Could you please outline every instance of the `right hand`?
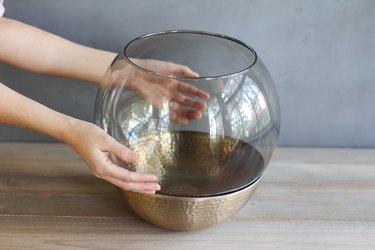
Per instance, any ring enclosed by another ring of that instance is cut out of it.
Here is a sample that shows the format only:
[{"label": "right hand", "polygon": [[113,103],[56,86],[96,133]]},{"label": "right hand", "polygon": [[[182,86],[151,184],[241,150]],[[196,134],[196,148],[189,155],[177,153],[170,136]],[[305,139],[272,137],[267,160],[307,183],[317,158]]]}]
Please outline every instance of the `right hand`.
[{"label": "right hand", "polygon": [[[161,77],[157,77],[147,74],[140,70],[136,69],[129,65],[124,65],[119,69],[114,70],[110,75],[106,75],[107,78],[105,82],[114,85],[125,83],[126,86],[137,92],[146,100],[155,106],[159,111],[164,108],[165,103],[169,103],[169,113],[170,119],[177,123],[184,124],[188,123],[192,119],[200,119],[202,115],[201,111],[207,106],[202,100],[208,100],[209,94],[202,90],[189,84],[180,81],[173,78]],[[172,75],[195,78],[199,76],[196,72],[192,71],[188,66],[163,61],[147,59],[132,59],[136,64],[146,69],[165,75]],[[189,96],[199,97],[201,100],[196,100]],[[101,86],[105,88],[109,86]]]}]

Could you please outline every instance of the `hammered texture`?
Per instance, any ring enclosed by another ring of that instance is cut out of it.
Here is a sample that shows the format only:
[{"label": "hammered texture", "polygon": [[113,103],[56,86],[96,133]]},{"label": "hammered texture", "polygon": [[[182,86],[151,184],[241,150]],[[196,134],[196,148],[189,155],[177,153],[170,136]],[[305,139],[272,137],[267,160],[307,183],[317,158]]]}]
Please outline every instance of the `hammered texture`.
[{"label": "hammered texture", "polygon": [[248,201],[254,192],[260,180],[247,187],[236,192],[228,194],[216,196],[195,198],[191,197],[174,197],[157,194],[153,195],[144,194],[121,190],[120,191],[123,197],[136,214],[145,220],[155,225],[166,228],[177,230],[195,230],[207,228],[213,225],[223,221],[229,218],[238,212]]},{"label": "hammered texture", "polygon": [[264,168],[264,161],[262,155],[253,147],[247,143],[224,136],[212,136],[206,133],[193,132],[189,131],[178,131],[174,132],[155,132],[139,138],[133,144],[123,143],[137,153],[140,159],[136,164],[131,164],[126,167],[137,172],[150,172],[156,174],[162,189],[157,193],[172,196],[179,196],[200,197],[225,194],[238,190],[246,186],[258,179]]}]

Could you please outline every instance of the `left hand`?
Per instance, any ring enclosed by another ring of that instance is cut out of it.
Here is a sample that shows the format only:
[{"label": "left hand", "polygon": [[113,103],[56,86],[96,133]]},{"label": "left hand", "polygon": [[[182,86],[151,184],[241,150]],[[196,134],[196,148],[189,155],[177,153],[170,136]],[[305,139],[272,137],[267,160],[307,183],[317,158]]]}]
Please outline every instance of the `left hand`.
[{"label": "left hand", "polygon": [[138,156],[132,151],[117,141],[94,124],[79,120],[74,120],[74,124],[73,128],[66,132],[67,136],[62,139],[73,148],[86,163],[96,177],[103,179],[122,189],[142,193],[153,194],[160,189],[160,185],[157,182],[157,177],[151,173],[139,173],[128,170],[113,163],[109,156],[112,154],[127,163],[133,163],[138,161]]}]

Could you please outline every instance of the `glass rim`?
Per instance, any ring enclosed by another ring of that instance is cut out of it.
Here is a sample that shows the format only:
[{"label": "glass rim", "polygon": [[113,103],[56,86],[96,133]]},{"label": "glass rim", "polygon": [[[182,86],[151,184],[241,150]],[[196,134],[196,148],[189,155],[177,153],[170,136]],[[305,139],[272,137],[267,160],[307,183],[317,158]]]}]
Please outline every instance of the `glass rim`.
[{"label": "glass rim", "polygon": [[[188,30],[168,30],[170,31],[165,31],[150,33],[140,36],[130,41],[125,47],[122,52],[122,57],[131,65],[137,69],[149,74],[155,75],[161,77],[175,79],[180,79],[209,80],[214,79],[227,78],[242,74],[246,72],[256,64],[258,57],[256,52],[251,46],[244,42],[238,39],[225,35],[217,33],[204,31]],[[254,59],[252,63],[251,63],[246,67],[240,70],[226,74],[215,75],[211,76],[201,76],[191,77],[179,75],[169,75],[156,72],[142,67],[135,63],[130,59],[126,53],[126,50],[134,43],[142,39],[150,37],[171,34],[177,34],[196,34],[201,35],[212,36],[232,41],[244,47],[250,51],[254,55]]]}]

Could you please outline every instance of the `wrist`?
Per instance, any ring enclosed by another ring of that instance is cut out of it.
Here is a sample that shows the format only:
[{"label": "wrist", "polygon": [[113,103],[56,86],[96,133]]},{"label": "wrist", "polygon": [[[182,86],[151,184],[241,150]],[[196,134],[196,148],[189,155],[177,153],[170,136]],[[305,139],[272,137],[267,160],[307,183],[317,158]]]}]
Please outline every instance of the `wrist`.
[{"label": "wrist", "polygon": [[62,115],[61,120],[59,127],[55,130],[55,134],[52,136],[61,141],[69,145],[70,145],[74,144],[74,140],[76,136],[74,136],[76,129],[79,125],[79,120],[75,118],[66,115]]}]

